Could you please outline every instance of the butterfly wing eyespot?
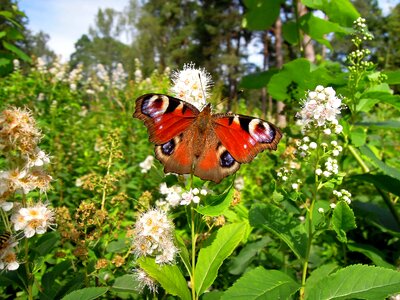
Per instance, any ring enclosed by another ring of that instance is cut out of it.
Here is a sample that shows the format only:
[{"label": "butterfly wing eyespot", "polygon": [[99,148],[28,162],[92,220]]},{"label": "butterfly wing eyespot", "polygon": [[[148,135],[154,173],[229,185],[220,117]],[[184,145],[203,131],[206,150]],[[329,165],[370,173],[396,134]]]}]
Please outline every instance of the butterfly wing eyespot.
[{"label": "butterfly wing eyespot", "polygon": [[136,100],[136,107],[133,117],[143,120],[148,130],[150,141],[158,145],[166,143],[187,129],[192,124],[199,112],[197,108],[190,104],[173,97],[161,94],[147,94],[140,97]]},{"label": "butterfly wing eyespot", "polygon": [[213,116],[213,119],[215,131],[218,138],[235,160],[240,163],[247,163],[253,160],[257,154],[267,149],[276,150],[278,144],[282,136],[281,130],[274,125],[266,121],[260,119],[242,115],[217,114]]}]

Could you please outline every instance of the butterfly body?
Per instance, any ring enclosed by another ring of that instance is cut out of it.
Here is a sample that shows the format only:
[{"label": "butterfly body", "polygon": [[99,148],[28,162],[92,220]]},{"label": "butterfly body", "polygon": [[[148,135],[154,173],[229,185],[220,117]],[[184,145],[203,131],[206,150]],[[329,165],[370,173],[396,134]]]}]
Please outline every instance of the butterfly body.
[{"label": "butterfly body", "polygon": [[200,111],[194,106],[184,101],[170,96],[159,94],[147,94],[137,98],[134,117],[143,120],[148,129],[150,141],[155,144],[155,156],[164,166],[164,171],[182,174],[193,174],[205,180],[210,180],[217,183],[227,176],[237,171],[242,163],[248,163],[260,152],[266,149],[271,149],[275,150],[282,135],[279,129],[269,122],[247,116],[232,114],[212,114],[210,103]]}]

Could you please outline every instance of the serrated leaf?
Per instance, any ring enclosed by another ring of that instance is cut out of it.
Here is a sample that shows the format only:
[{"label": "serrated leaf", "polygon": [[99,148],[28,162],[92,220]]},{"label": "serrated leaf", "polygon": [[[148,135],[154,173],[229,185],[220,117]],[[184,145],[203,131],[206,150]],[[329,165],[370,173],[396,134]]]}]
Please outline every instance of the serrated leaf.
[{"label": "serrated leaf", "polygon": [[304,226],[298,219],[294,218],[289,214],[277,207],[270,204],[255,204],[251,209],[249,213],[249,221],[252,226],[265,229],[273,233],[286,243],[298,258],[305,258],[307,246],[307,234]]},{"label": "serrated leaf", "polygon": [[306,300],[337,299],[384,299],[390,295],[400,292],[400,272],[393,270],[380,267],[361,265],[353,265],[342,269],[333,274],[327,276],[321,279],[319,283],[309,290],[306,289]]},{"label": "serrated leaf", "polygon": [[177,265],[160,265],[156,264],[154,259],[147,257],[140,257],[137,261],[141,268],[146,271],[149,276],[157,281],[166,291],[168,293],[174,296],[177,296],[185,300],[191,300],[191,295],[189,289],[188,289],[186,280]]},{"label": "serrated leaf", "polygon": [[366,156],[375,164],[386,174],[398,180],[400,180],[400,173],[397,169],[387,165],[382,161],[378,158],[375,155],[372,151],[368,146],[365,145],[359,148],[361,153]]},{"label": "serrated leaf", "polygon": [[346,232],[352,229],[356,228],[355,218],[352,210],[349,206],[346,201],[339,201],[333,211],[332,218],[332,224],[333,228],[337,234],[338,239],[343,243],[347,243],[347,239]]},{"label": "serrated leaf", "polygon": [[116,278],[114,283],[111,289],[117,292],[137,292],[138,290],[138,283],[134,275],[132,274],[126,274],[124,275]]},{"label": "serrated leaf", "polygon": [[199,295],[203,294],[205,290],[211,286],[217,276],[219,269],[223,262],[235,249],[243,238],[248,226],[246,223],[234,223],[222,227],[207,240],[208,245],[200,249],[195,269],[196,289],[197,294]]},{"label": "serrated leaf", "polygon": [[316,284],[317,284],[326,277],[338,269],[338,265],[336,263],[333,263],[329,264],[323,265],[312,271],[309,277],[307,278],[305,288],[305,297],[307,297],[307,292],[313,289],[314,289]]},{"label": "serrated leaf", "polygon": [[72,292],[61,299],[63,300],[90,300],[95,299],[105,294],[109,289],[108,287],[88,287],[90,288],[85,288],[78,290]]},{"label": "serrated leaf", "polygon": [[370,259],[375,265],[386,268],[393,269],[397,269],[392,265],[384,260],[384,255],[382,252],[370,245],[366,245],[357,243],[348,243],[347,246],[350,251],[362,253],[363,254]]},{"label": "serrated leaf", "polygon": [[288,275],[278,270],[266,270],[262,267],[257,268],[245,273],[234,285],[225,292],[221,299],[223,300],[240,299],[252,300],[261,299],[287,299],[299,289],[301,285]]},{"label": "serrated leaf", "polygon": [[234,193],[234,189],[231,185],[225,192],[219,195],[208,195],[204,201],[208,204],[207,205],[200,207],[196,208],[196,211],[201,214],[207,216],[218,216],[222,214],[229,207],[231,202],[232,202]]}]

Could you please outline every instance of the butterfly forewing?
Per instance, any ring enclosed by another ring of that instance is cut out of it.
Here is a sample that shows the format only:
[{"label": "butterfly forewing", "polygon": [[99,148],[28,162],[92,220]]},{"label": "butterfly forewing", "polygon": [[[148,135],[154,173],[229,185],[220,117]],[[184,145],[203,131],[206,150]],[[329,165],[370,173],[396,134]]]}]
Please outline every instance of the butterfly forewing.
[{"label": "butterfly forewing", "polygon": [[192,124],[199,112],[197,108],[190,104],[173,97],[160,94],[147,94],[140,97],[136,100],[136,108],[133,116],[142,120],[143,120],[148,129],[150,141],[158,145],[166,143],[183,132]]},{"label": "butterfly forewing", "polygon": [[218,138],[235,160],[241,163],[249,163],[260,152],[266,149],[276,150],[278,143],[282,136],[281,131],[275,126],[267,121],[242,115],[216,114],[218,115],[213,115],[213,119],[215,131]]}]

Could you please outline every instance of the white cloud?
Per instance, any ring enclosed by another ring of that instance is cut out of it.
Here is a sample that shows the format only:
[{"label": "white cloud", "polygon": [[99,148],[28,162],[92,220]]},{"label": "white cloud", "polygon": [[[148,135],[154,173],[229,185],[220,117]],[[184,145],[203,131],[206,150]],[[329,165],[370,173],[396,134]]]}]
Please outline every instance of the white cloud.
[{"label": "white cloud", "polygon": [[29,19],[28,27],[35,33],[41,30],[50,35],[49,47],[65,60],[74,52],[74,44],[83,34],[88,33],[89,26],[93,26],[95,16],[99,8],[112,8],[118,11],[122,11],[128,4],[128,0],[36,0],[19,0],[19,8],[24,11]]}]

